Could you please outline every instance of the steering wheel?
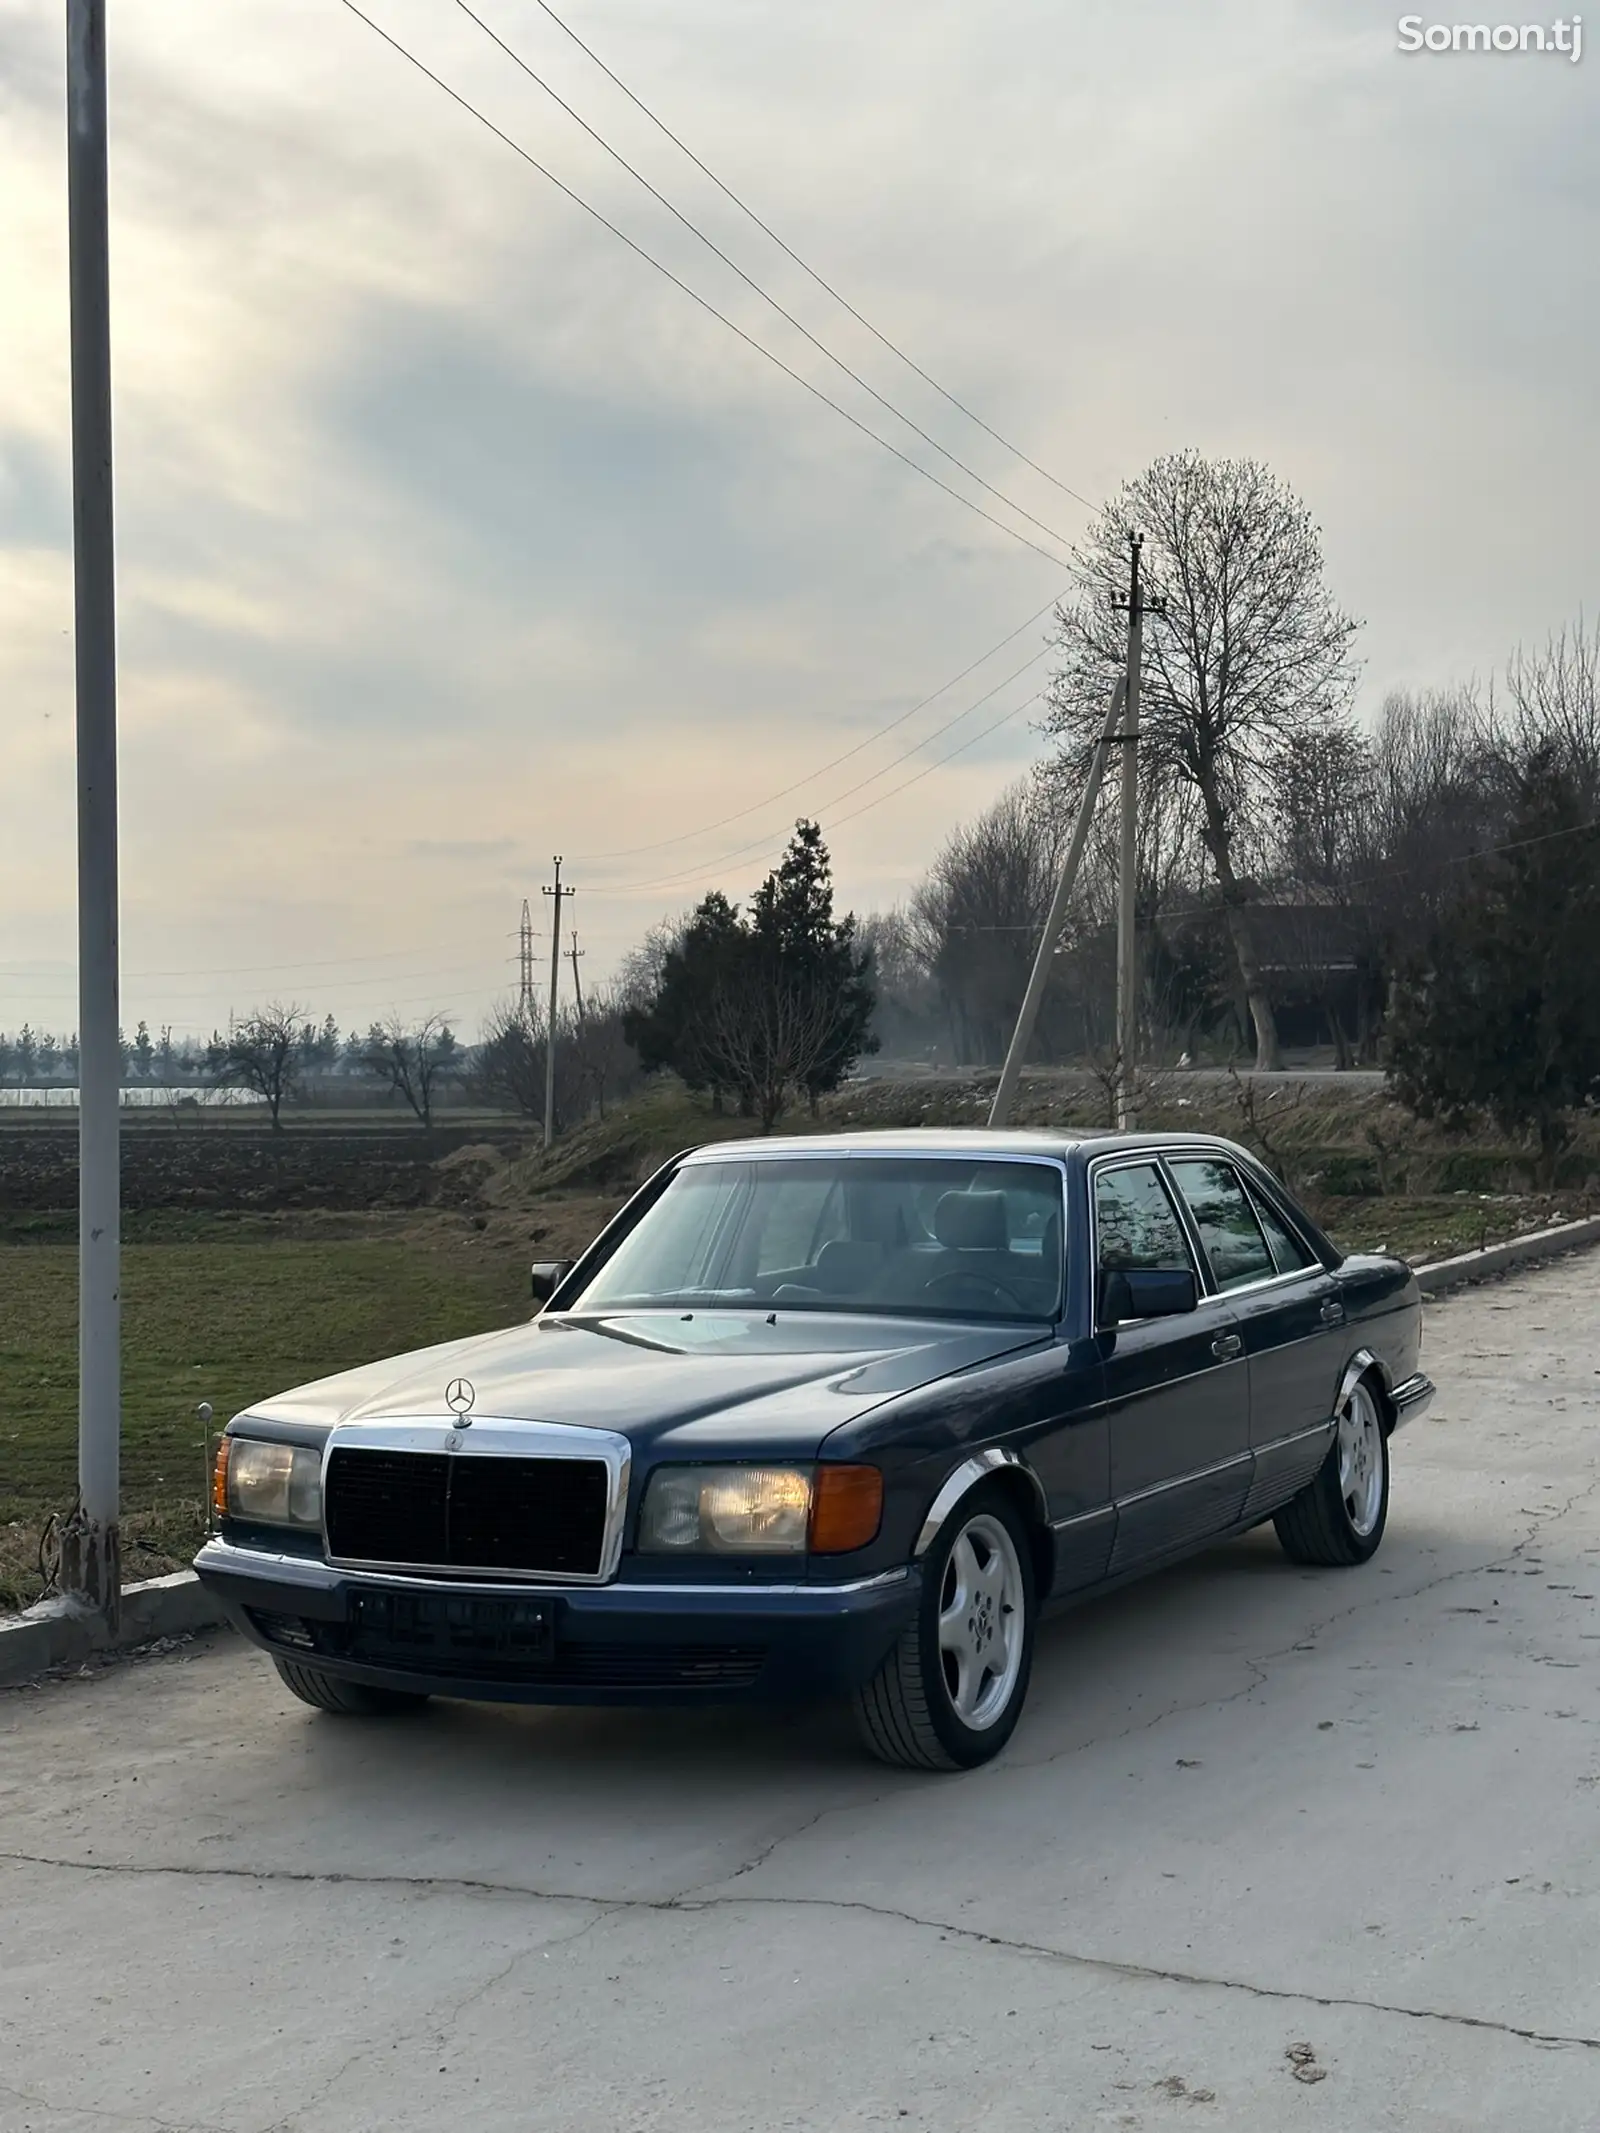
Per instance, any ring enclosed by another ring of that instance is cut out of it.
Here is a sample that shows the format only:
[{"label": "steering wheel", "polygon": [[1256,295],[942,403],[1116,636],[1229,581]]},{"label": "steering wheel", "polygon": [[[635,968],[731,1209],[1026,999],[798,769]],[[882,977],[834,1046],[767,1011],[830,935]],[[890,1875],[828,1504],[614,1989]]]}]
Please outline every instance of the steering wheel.
[{"label": "steering wheel", "polygon": [[933,1276],[923,1284],[923,1293],[930,1297],[943,1288],[953,1285],[969,1289],[976,1288],[985,1292],[999,1302],[1002,1308],[1011,1308],[1020,1316],[1027,1316],[1026,1308],[1021,1301],[1008,1287],[988,1276],[974,1271],[957,1269],[944,1272]]}]

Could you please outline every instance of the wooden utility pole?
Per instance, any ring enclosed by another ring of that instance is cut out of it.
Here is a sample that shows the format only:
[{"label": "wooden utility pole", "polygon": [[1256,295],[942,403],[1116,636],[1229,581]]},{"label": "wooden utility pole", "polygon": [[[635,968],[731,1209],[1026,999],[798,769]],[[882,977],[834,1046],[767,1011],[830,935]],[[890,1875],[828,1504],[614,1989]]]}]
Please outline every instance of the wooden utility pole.
[{"label": "wooden utility pole", "polygon": [[104,0],[67,0],[67,140],[75,618],[79,1001],[79,1389],[78,1500],[64,1529],[61,1582],[66,1592],[88,1602],[114,1630],[120,1611],[120,1101],[118,840],[113,491],[108,252],[106,41]]},{"label": "wooden utility pole", "polygon": [[584,1008],[581,987],[581,978],[578,966],[586,953],[579,945],[577,935],[574,931],[571,947],[566,951],[567,959],[572,965],[576,1016],[581,1030],[584,1016]]},{"label": "wooden utility pole", "polygon": [[561,919],[562,903],[577,893],[573,888],[563,886],[561,879],[562,856],[554,857],[554,886],[545,885],[541,893],[553,899],[551,968],[546,1039],[547,1050],[544,1129],[544,1146],[547,1150],[553,1145],[555,1126],[555,1086]]}]

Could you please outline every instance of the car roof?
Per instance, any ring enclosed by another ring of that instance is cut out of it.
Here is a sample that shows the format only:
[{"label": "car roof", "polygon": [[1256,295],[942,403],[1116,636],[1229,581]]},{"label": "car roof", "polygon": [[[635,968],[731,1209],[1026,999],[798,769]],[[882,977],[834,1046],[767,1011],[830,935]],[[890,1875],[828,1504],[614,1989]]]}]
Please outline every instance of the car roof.
[{"label": "car roof", "polygon": [[837,1154],[863,1154],[990,1157],[1023,1156],[1063,1158],[1082,1147],[1098,1155],[1125,1151],[1168,1150],[1181,1145],[1246,1156],[1248,1152],[1217,1136],[1178,1129],[1163,1133],[1129,1133],[1092,1129],[1013,1129],[913,1127],[797,1136],[763,1136],[708,1143],[689,1151],[685,1159],[697,1162],[765,1157],[821,1157]]}]

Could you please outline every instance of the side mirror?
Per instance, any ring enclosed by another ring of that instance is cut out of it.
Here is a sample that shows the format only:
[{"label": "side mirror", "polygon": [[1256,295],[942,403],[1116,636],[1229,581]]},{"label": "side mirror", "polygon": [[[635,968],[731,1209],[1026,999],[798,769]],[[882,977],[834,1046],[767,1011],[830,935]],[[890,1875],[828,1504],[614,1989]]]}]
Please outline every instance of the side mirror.
[{"label": "side mirror", "polygon": [[532,1263],[531,1271],[531,1293],[535,1304],[545,1306],[576,1262],[558,1260]]},{"label": "side mirror", "polygon": [[1106,1271],[1101,1278],[1099,1321],[1103,1327],[1122,1321],[1148,1319],[1179,1315],[1196,1310],[1198,1303],[1197,1279],[1192,1270],[1127,1269]]}]

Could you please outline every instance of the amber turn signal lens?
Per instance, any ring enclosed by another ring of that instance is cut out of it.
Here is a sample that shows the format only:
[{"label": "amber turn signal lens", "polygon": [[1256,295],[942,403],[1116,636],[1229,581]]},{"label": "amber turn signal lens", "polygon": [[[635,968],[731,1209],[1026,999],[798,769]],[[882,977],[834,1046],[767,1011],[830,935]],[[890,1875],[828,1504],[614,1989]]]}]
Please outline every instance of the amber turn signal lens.
[{"label": "amber turn signal lens", "polygon": [[864,1547],[875,1538],[882,1518],[883,1478],[880,1470],[873,1466],[819,1464],[815,1470],[808,1546],[815,1553],[845,1553]]},{"label": "amber turn signal lens", "polygon": [[219,1517],[227,1517],[229,1508],[227,1491],[228,1471],[232,1440],[225,1435],[217,1443],[212,1474],[212,1504],[214,1513]]}]

